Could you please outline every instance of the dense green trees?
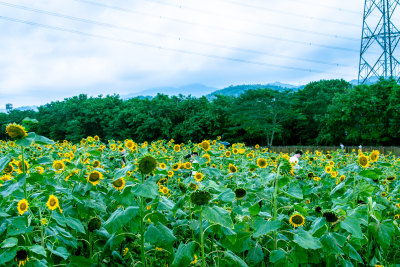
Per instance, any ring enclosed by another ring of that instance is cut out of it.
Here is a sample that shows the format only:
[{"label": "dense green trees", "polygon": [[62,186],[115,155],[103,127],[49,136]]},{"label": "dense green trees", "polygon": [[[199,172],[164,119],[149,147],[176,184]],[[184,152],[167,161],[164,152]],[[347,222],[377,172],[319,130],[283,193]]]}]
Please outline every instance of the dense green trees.
[{"label": "dense green trees", "polygon": [[104,140],[111,139],[121,140],[131,138],[138,142],[174,138],[177,142],[198,141],[223,136],[223,140],[231,142],[243,142],[268,146],[275,145],[337,145],[341,143],[348,145],[400,145],[400,86],[393,80],[382,80],[372,85],[352,86],[344,80],[324,80],[311,83],[297,91],[262,88],[246,91],[238,96],[215,95],[211,101],[205,97],[197,98],[189,96],[168,96],[160,94],[153,98],[134,98],[124,101],[118,95],[91,97],[81,95],[40,106],[38,112],[14,110],[8,114],[0,113],[1,139],[7,138],[4,132],[6,124],[12,122],[20,123],[24,117],[36,118],[39,122],[32,130],[56,140],[66,139],[76,142],[88,136],[97,135]]}]

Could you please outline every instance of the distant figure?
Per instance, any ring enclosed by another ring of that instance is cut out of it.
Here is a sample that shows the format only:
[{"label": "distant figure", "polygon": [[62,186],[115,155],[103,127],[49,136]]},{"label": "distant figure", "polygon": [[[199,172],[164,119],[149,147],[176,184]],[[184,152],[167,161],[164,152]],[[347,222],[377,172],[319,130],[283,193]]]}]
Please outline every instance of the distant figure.
[{"label": "distant figure", "polygon": [[362,153],[362,145],[359,145],[359,149]]},{"label": "distant figure", "polygon": [[340,146],[342,150],[344,150],[344,146],[341,142]]},{"label": "distant figure", "polygon": [[290,163],[296,163],[296,164],[298,163],[300,158],[303,153],[301,150],[297,150],[293,156],[289,158]]}]

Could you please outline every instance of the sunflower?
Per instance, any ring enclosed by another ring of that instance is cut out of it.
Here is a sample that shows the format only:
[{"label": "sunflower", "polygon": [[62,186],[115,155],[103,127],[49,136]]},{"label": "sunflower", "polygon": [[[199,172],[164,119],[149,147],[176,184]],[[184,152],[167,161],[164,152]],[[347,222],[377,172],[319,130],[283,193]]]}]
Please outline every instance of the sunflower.
[{"label": "sunflower", "polygon": [[235,148],[232,150],[232,153],[236,155],[237,154],[239,153],[239,150]]},{"label": "sunflower", "polygon": [[191,162],[186,162],[183,164],[184,168],[189,169],[193,168],[192,167],[192,166]]},{"label": "sunflower", "polygon": [[174,145],[173,151],[174,150],[175,152],[179,152],[181,149],[179,144],[178,144]]},{"label": "sunflower", "polygon": [[293,227],[303,226],[305,223],[305,218],[301,215],[299,214],[295,214],[290,217],[289,222]]},{"label": "sunflower", "polygon": [[246,158],[251,159],[255,158],[254,157],[254,155],[251,151],[250,153],[246,154]]},{"label": "sunflower", "polygon": [[19,201],[18,204],[17,208],[19,213],[21,214],[19,215],[22,215],[28,210],[29,204],[26,199],[23,199]]},{"label": "sunflower", "polygon": [[234,165],[230,163],[229,166],[229,173],[236,173],[237,171],[237,167]]},{"label": "sunflower", "polygon": [[48,221],[46,218],[42,218],[41,221],[42,224],[45,225],[49,222]]},{"label": "sunflower", "polygon": [[11,180],[12,176],[8,174],[5,174],[1,176],[0,179],[0,180],[4,182],[10,180]]},{"label": "sunflower", "polygon": [[396,180],[396,176],[390,176],[385,179],[388,181],[392,181]]},{"label": "sunflower", "polygon": [[96,230],[99,230],[101,228],[102,222],[101,224],[101,219],[97,217],[94,217],[90,219],[88,223],[88,229],[91,233],[92,232]]},{"label": "sunflower", "polygon": [[13,172],[14,172],[14,168],[12,164],[10,164],[6,165],[6,166],[3,170],[4,173],[9,174]]},{"label": "sunflower", "polygon": [[126,183],[124,178],[120,178],[112,182],[114,188],[120,191],[121,193],[123,189],[124,188]]},{"label": "sunflower", "polygon": [[135,145],[133,141],[132,140],[128,140],[125,142],[125,146],[129,149],[132,149],[134,146]]},{"label": "sunflower", "polygon": [[325,166],[325,172],[327,173],[331,173],[332,171],[332,167],[328,165],[329,166]]},{"label": "sunflower", "polygon": [[28,251],[24,249],[19,249],[21,250],[17,251],[15,258],[15,261],[18,262],[18,266],[25,266],[26,262],[29,261],[28,252]]},{"label": "sunflower", "polygon": [[376,162],[379,158],[379,156],[380,152],[378,150],[374,150],[370,155],[370,156],[369,158],[372,163]]},{"label": "sunflower", "polygon": [[231,156],[231,152],[230,151],[226,151],[225,154],[226,157],[230,157]]},{"label": "sunflower", "polygon": [[322,179],[320,177],[314,176],[313,179],[315,181],[319,181]]},{"label": "sunflower", "polygon": [[123,152],[125,150],[122,146],[118,146],[118,150],[119,152]]},{"label": "sunflower", "polygon": [[194,177],[196,181],[200,182],[203,178],[203,174],[199,172],[197,172]]},{"label": "sunflower", "polygon": [[340,179],[340,182],[342,182],[346,179],[345,175],[341,175],[339,179]]},{"label": "sunflower", "polygon": [[170,170],[169,172],[168,170],[168,175],[169,177],[173,177],[174,173],[174,172]]},{"label": "sunflower", "polygon": [[144,174],[148,174],[155,170],[157,165],[157,162],[155,158],[151,156],[146,156],[142,158],[141,158],[139,162],[139,170]]},{"label": "sunflower", "polygon": [[129,248],[126,247],[123,251],[123,256],[124,258],[129,251]]},{"label": "sunflower", "polygon": [[62,211],[59,205],[59,202],[57,197],[53,195],[50,195],[48,200],[47,202],[47,206],[49,210],[56,210],[54,209],[59,208],[60,213],[62,213]]},{"label": "sunflower", "polygon": [[324,212],[322,216],[326,218],[326,221],[332,223],[336,223],[339,219],[337,215],[333,212],[329,211],[330,212]]},{"label": "sunflower", "polygon": [[312,172],[309,172],[307,175],[308,178],[311,179],[316,175]]},{"label": "sunflower", "polygon": [[246,190],[242,188],[237,188],[234,193],[235,193],[235,195],[237,199],[241,199],[245,197],[246,195]]},{"label": "sunflower", "polygon": [[210,149],[210,142],[208,140],[204,140],[201,144],[201,146],[205,151],[209,151]]},{"label": "sunflower", "polygon": [[268,167],[267,160],[264,158],[258,158],[257,161],[257,166],[260,168],[265,168],[267,165]]},{"label": "sunflower", "polygon": [[16,139],[21,139],[27,136],[27,133],[24,127],[15,123],[11,124],[8,124],[6,127],[6,132],[11,138]]},{"label": "sunflower", "polygon": [[198,259],[197,255],[195,253],[194,256],[193,261],[190,262],[190,264],[196,264]]},{"label": "sunflower", "polygon": [[206,163],[209,163],[211,160],[211,158],[209,154],[203,154],[205,155],[201,156],[207,160]]},{"label": "sunflower", "polygon": [[166,194],[168,194],[169,190],[167,187],[163,187],[164,188],[160,191],[165,195]]},{"label": "sunflower", "polygon": [[364,168],[369,167],[369,161],[367,156],[366,158],[366,156],[362,154],[363,155],[360,155],[358,159],[358,164],[359,162],[360,166]]},{"label": "sunflower", "polygon": [[259,149],[260,146],[257,144],[255,146],[256,149]]},{"label": "sunflower", "polygon": [[24,164],[25,170],[24,168],[23,170],[23,168],[22,161],[18,161],[17,163],[18,171],[22,173],[24,171],[24,169],[26,173],[27,172],[29,168],[29,165],[25,159]]},{"label": "sunflower", "polygon": [[386,192],[382,192],[381,195],[382,197],[386,197],[387,195],[387,193]]},{"label": "sunflower", "polygon": [[111,144],[110,147],[111,150],[114,151],[118,148],[117,147],[116,144]]},{"label": "sunflower", "polygon": [[329,165],[333,167],[335,165],[334,161],[329,161]]},{"label": "sunflower", "polygon": [[65,165],[63,161],[59,160],[57,160],[53,162],[53,168],[55,169],[56,173],[60,173],[61,172],[65,169]]},{"label": "sunflower", "polygon": [[205,191],[196,191],[192,193],[190,197],[191,201],[193,204],[201,206],[206,204],[210,201],[211,197],[211,195],[209,192]]},{"label": "sunflower", "polygon": [[400,217],[399,213],[398,215],[397,213],[394,217],[394,220],[398,220]]},{"label": "sunflower", "polygon": [[193,190],[197,190],[198,188],[197,184],[191,183],[189,184],[189,188],[191,188]]},{"label": "sunflower", "polygon": [[166,168],[166,164],[164,163],[160,163],[159,165],[159,169],[160,168],[164,170]]},{"label": "sunflower", "polygon": [[173,170],[174,171],[178,171],[180,168],[180,163],[175,163],[172,168]]},{"label": "sunflower", "polygon": [[92,164],[92,165],[94,168],[98,168],[101,164],[99,160],[94,160]]},{"label": "sunflower", "polygon": [[94,187],[95,186],[100,183],[100,180],[103,179],[103,174],[98,171],[94,170],[93,172],[89,173],[88,178],[87,176],[87,181],[91,183]]}]

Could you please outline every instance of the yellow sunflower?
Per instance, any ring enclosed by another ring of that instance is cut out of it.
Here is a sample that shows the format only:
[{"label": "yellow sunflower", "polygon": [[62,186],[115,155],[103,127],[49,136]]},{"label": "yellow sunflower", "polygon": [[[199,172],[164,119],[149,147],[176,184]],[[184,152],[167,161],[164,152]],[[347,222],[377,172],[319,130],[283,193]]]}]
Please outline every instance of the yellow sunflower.
[{"label": "yellow sunflower", "polygon": [[372,163],[376,162],[379,158],[380,152],[378,150],[374,150],[370,155],[369,158],[371,162]]},{"label": "yellow sunflower", "polygon": [[208,163],[211,161],[211,158],[209,154],[204,154],[202,157],[208,160],[205,162]]},{"label": "yellow sunflower", "polygon": [[27,133],[24,127],[15,123],[11,124],[8,124],[6,127],[6,132],[11,138],[16,139],[21,139],[27,136]]},{"label": "yellow sunflower", "polygon": [[325,166],[325,172],[327,173],[331,173],[332,171],[332,167],[328,165],[329,166]]},{"label": "yellow sunflower", "polygon": [[210,148],[210,142],[207,140],[205,140],[201,143],[201,147],[206,151],[208,151]]},{"label": "yellow sunflower", "polygon": [[260,168],[265,168],[267,165],[268,167],[267,160],[264,158],[258,158],[257,161],[257,166]]},{"label": "yellow sunflower", "polygon": [[12,164],[8,164],[3,170],[4,173],[9,174],[13,172],[14,172],[14,168]]},{"label": "yellow sunflower", "polygon": [[175,152],[179,152],[181,149],[179,144],[178,144],[174,145],[173,151],[174,150]]},{"label": "yellow sunflower", "polygon": [[226,157],[230,157],[231,156],[231,152],[230,151],[226,151],[225,154]]},{"label": "yellow sunflower", "polygon": [[358,164],[359,162],[360,166],[364,168],[369,167],[369,161],[368,157],[367,157],[363,154],[361,154],[358,159]]},{"label": "yellow sunflower", "polygon": [[164,163],[160,163],[159,166],[159,168],[164,169],[166,168],[166,164]]},{"label": "yellow sunflower", "polygon": [[21,214],[19,215],[22,215],[28,210],[29,204],[26,199],[23,199],[19,201],[18,204],[17,208],[19,213]]},{"label": "yellow sunflower", "polygon": [[229,167],[229,173],[236,173],[237,171],[237,167],[234,165],[230,163],[228,169]]},{"label": "yellow sunflower", "polygon": [[204,176],[203,175],[202,173],[198,172],[197,172],[194,177],[197,182],[198,180],[198,182],[202,180]]},{"label": "yellow sunflower", "polygon": [[93,167],[96,168],[100,167],[101,163],[99,160],[94,160],[92,164]]},{"label": "yellow sunflower", "polygon": [[125,143],[125,145],[128,149],[132,149],[134,147],[135,143],[131,140],[127,140]]},{"label": "yellow sunflower", "polygon": [[191,162],[185,162],[184,164],[184,168],[189,169],[193,168],[192,167],[192,166]]},{"label": "yellow sunflower", "polygon": [[169,190],[167,187],[163,187],[164,188],[160,191],[165,195],[166,194],[168,194]]},{"label": "yellow sunflower", "polygon": [[47,202],[47,206],[49,210],[56,210],[54,209],[59,208],[60,213],[62,213],[62,211],[59,205],[59,202],[57,197],[53,195],[50,195],[48,200]]},{"label": "yellow sunflower", "polygon": [[114,188],[120,191],[121,193],[122,191],[125,186],[126,182],[124,178],[120,178],[112,182]]},{"label": "yellow sunflower", "polygon": [[65,169],[65,165],[63,161],[59,160],[57,160],[53,162],[53,168],[54,168],[56,173],[60,173],[61,172]]},{"label": "yellow sunflower", "polygon": [[305,218],[301,215],[299,214],[295,214],[291,216],[289,220],[290,224],[294,226],[293,227],[303,226],[305,223]]},{"label": "yellow sunflower", "polygon": [[170,170],[169,172],[168,170],[168,175],[169,177],[173,177],[174,173],[174,172]]},{"label": "yellow sunflower", "polygon": [[28,251],[24,249],[21,249],[17,251],[15,258],[15,260],[18,264],[18,266],[25,266],[26,262],[29,261],[28,252]]},{"label": "yellow sunflower", "polygon": [[94,170],[96,171],[94,171],[90,173],[89,174],[87,178],[87,181],[91,183],[94,187],[95,186],[100,183],[100,180],[103,179],[103,174],[98,171]]},{"label": "yellow sunflower", "polygon": [[175,163],[172,168],[174,170],[172,171],[176,171],[180,169],[180,163]]}]

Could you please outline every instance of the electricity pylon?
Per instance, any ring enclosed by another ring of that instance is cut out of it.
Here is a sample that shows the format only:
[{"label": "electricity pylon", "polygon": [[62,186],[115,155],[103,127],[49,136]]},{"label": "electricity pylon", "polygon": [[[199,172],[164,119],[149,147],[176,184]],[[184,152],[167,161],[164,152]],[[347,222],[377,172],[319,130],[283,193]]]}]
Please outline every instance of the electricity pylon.
[{"label": "electricity pylon", "polygon": [[363,24],[361,44],[359,66],[358,83],[363,84],[367,82],[372,78],[375,79],[381,77],[388,78],[393,76],[399,83],[400,73],[400,47],[398,47],[400,39],[400,0],[365,0],[363,20]]}]

